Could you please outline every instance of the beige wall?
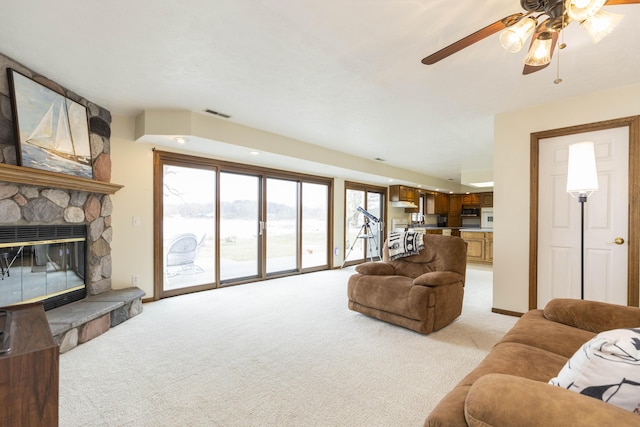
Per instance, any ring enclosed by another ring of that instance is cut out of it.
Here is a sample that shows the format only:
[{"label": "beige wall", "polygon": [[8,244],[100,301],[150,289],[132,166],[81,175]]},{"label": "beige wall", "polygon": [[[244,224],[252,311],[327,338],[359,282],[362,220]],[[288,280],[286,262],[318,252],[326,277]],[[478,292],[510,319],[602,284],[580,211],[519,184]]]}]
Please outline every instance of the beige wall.
[{"label": "beige wall", "polygon": [[[122,189],[112,196],[113,208],[112,222],[113,226],[112,253],[112,287],[116,289],[132,286],[132,276],[138,276],[139,282],[136,286],[146,292],[145,298],[150,298],[153,294],[153,158],[152,145],[135,143],[133,139],[134,119],[114,116],[112,123],[111,149],[112,169],[112,182],[124,185]],[[139,225],[134,226],[134,218],[139,219]]]},{"label": "beige wall", "polygon": [[494,282],[493,307],[498,309],[519,312],[528,311],[529,226],[530,174],[530,133],[630,116],[640,115],[640,85],[633,85],[603,92],[599,92],[496,116],[494,122],[494,211],[497,218],[494,228]]}]

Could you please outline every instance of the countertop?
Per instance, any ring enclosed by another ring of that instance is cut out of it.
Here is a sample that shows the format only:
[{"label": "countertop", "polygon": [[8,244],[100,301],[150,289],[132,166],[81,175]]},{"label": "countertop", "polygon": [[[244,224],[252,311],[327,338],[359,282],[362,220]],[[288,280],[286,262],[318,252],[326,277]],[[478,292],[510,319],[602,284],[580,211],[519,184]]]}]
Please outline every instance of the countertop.
[{"label": "countertop", "polygon": [[441,227],[429,225],[419,224],[417,225],[410,225],[409,228],[412,229],[438,230],[453,229],[468,232],[493,232],[493,229],[489,228],[469,227]]}]

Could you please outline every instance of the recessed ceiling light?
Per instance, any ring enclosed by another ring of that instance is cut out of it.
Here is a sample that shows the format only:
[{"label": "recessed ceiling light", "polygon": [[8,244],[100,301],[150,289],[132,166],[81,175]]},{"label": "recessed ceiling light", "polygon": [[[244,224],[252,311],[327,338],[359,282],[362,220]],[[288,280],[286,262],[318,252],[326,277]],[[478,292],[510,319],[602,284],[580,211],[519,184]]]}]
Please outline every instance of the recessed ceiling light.
[{"label": "recessed ceiling light", "polygon": [[250,154],[256,156],[260,154],[258,151],[252,150],[254,151],[250,151]]},{"label": "recessed ceiling light", "polygon": [[395,180],[393,179],[388,179],[388,182],[392,182]]},{"label": "recessed ceiling light", "polygon": [[174,139],[177,143],[182,144],[184,144],[189,140],[185,137],[175,137]]}]

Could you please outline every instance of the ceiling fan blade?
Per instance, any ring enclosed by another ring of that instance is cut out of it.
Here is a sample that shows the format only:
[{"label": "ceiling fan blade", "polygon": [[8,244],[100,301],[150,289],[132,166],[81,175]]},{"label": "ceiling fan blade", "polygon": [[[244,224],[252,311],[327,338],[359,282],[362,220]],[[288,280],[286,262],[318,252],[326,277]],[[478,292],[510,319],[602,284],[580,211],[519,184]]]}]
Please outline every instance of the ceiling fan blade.
[{"label": "ceiling fan blade", "polygon": [[477,42],[503,29],[516,23],[525,14],[521,13],[517,13],[506,17],[489,25],[462,39],[424,58],[421,62],[427,65],[431,65]]},{"label": "ceiling fan blade", "polygon": [[[549,66],[551,61],[545,65],[537,66],[532,66],[525,64],[523,71],[523,75],[527,75],[541,70]],[[558,38],[558,32],[553,31],[552,33],[551,31],[552,41],[550,53],[550,57],[553,58],[553,56],[557,42]],[[540,25],[532,37],[532,43],[537,38],[540,28],[542,32],[546,30],[543,27],[543,25]]]},{"label": "ceiling fan blade", "polygon": [[640,0],[610,0],[605,3],[605,6],[611,5],[615,5],[634,4],[640,4]]}]

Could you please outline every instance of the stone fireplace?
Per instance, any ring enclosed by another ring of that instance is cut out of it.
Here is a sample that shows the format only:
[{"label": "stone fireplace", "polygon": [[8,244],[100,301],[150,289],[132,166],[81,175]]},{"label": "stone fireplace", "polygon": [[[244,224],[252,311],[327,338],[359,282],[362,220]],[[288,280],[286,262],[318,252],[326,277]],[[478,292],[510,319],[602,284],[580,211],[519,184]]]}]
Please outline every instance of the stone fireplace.
[{"label": "stone fireplace", "polygon": [[[54,337],[64,350],[62,343],[66,342],[66,348],[71,348],[142,311],[141,298],[144,293],[137,288],[112,291],[111,239],[113,231],[111,226],[112,204],[110,196],[121,189],[121,185],[111,183],[110,129],[111,117],[109,111],[77,95],[5,56],[0,53],[0,226],[80,226],[86,229],[84,281],[87,298],[91,303],[82,305],[95,313],[73,308],[75,312],[82,311],[82,319],[71,318],[62,307],[47,312]],[[87,108],[93,175],[93,179],[84,178],[24,167],[17,165],[16,139],[7,74],[8,67],[57,92]],[[0,249],[0,262],[3,256]]]}]

